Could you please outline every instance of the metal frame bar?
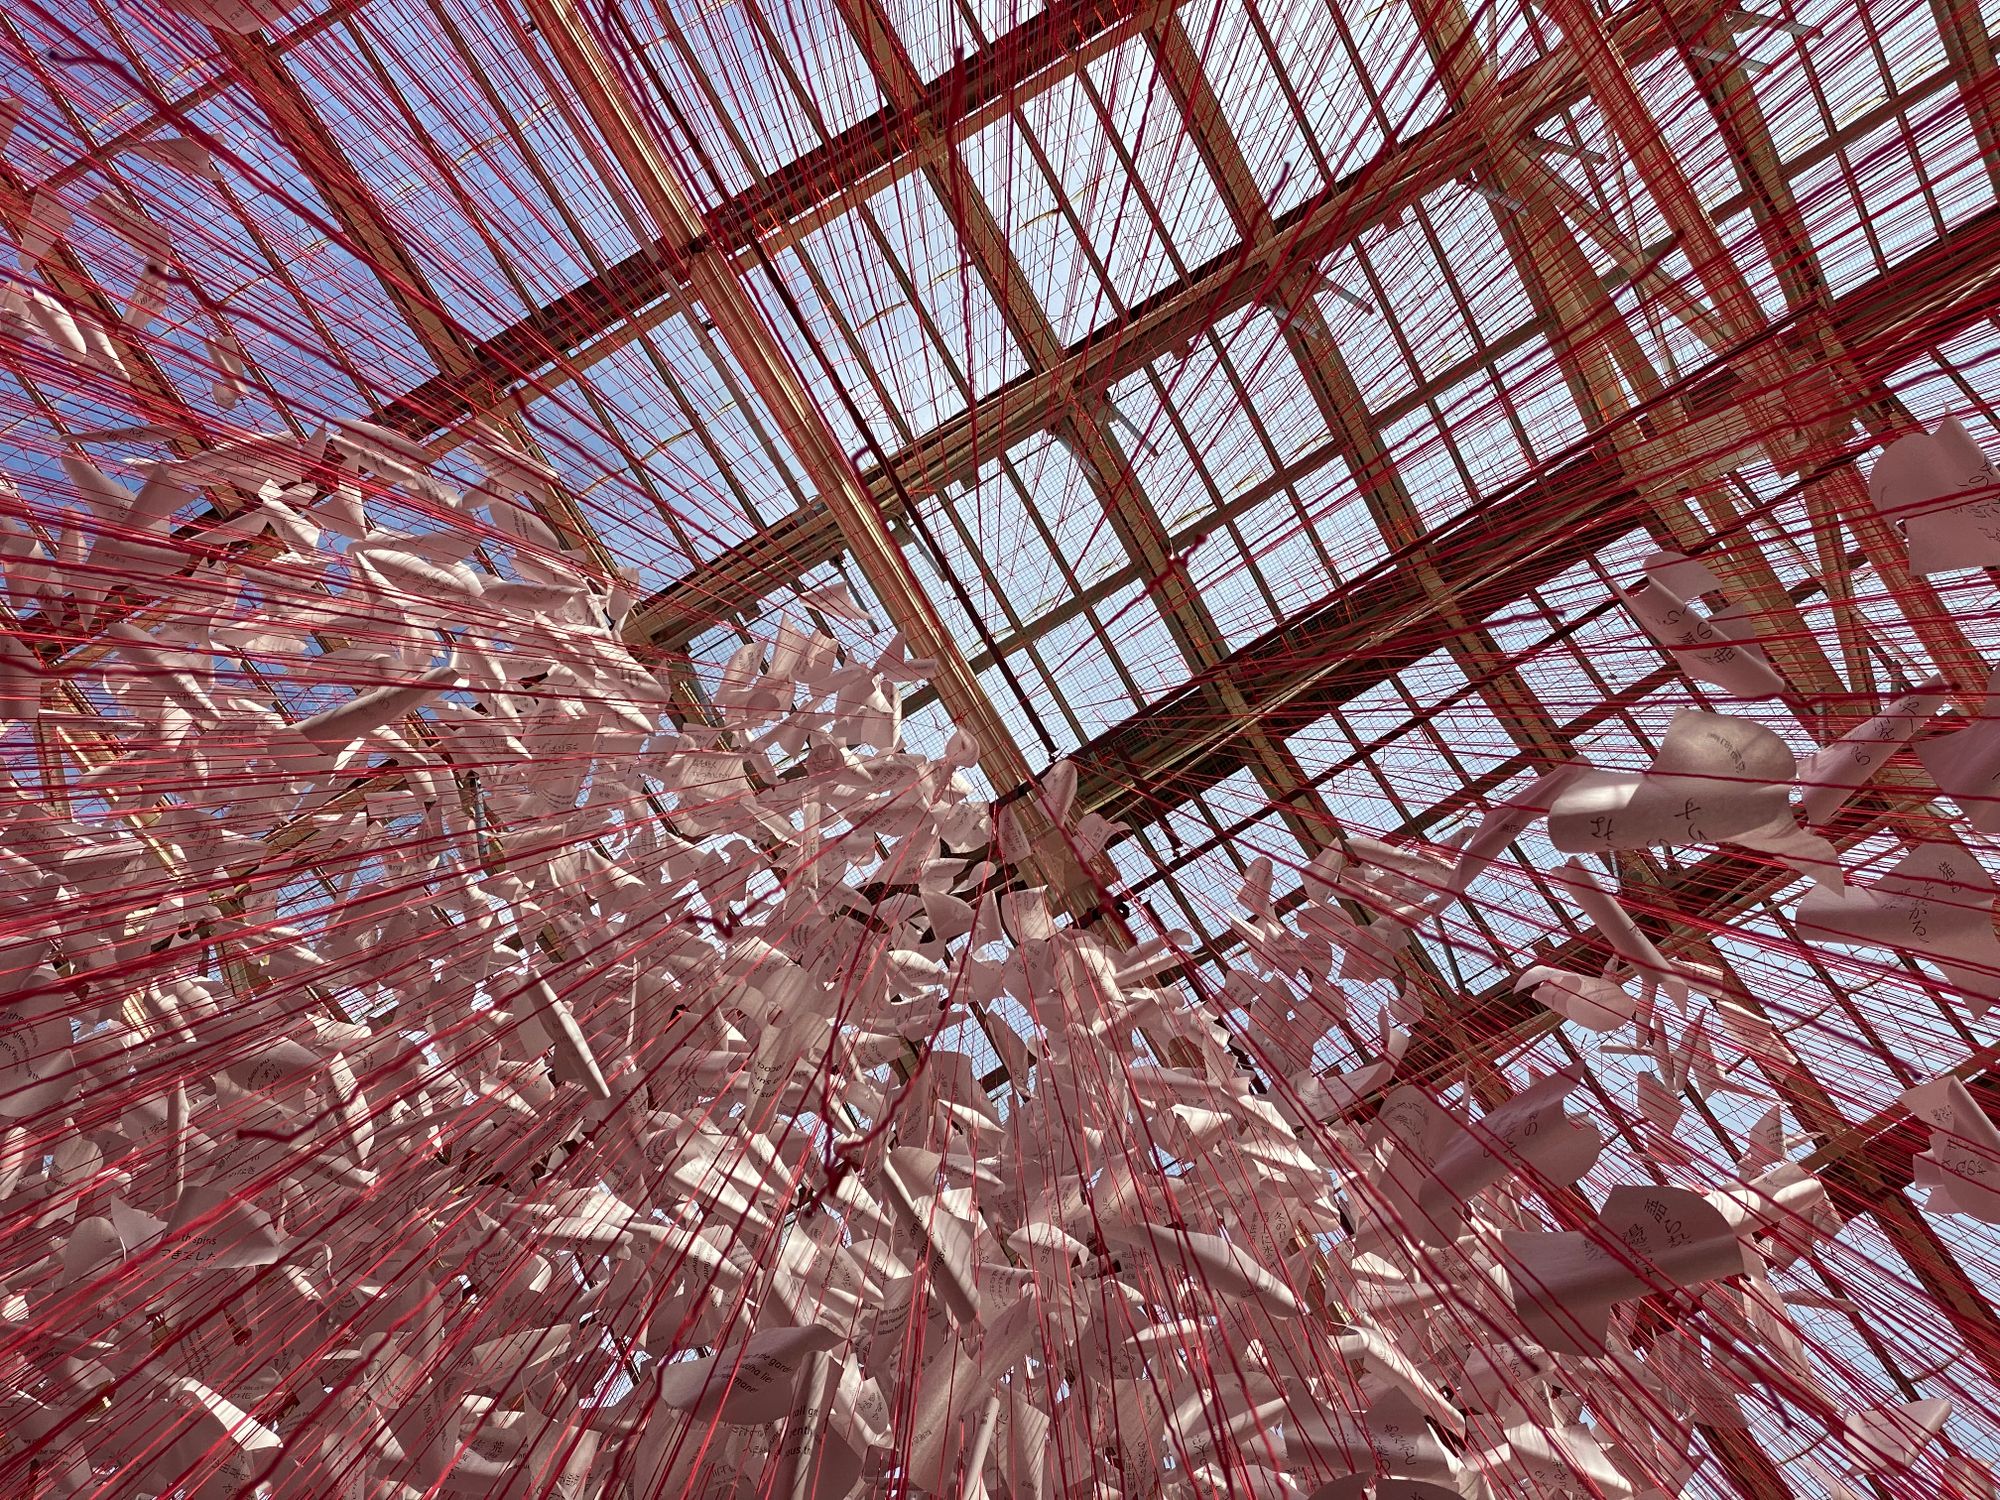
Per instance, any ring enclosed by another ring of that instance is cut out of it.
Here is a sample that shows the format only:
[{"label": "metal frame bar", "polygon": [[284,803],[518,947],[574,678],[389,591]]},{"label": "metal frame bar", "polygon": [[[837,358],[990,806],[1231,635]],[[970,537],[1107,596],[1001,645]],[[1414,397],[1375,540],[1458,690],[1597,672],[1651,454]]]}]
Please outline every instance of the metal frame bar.
[{"label": "metal frame bar", "polygon": [[[1282,736],[1423,655],[1441,634],[1426,590],[1402,565],[1417,548],[1405,547],[1311,613],[1286,623],[1227,658],[1210,676],[1228,675],[1242,688],[1253,712]],[[1633,524],[1626,518],[1636,493],[1619,465],[1588,449],[1486,498],[1426,539],[1448,594],[1468,619],[1477,619],[1593,554]],[[1981,319],[2000,280],[2000,207],[1969,221],[1956,234],[1833,302],[1826,320],[1862,376],[1876,379]],[[1221,779],[1245,761],[1232,744],[1241,727],[1215,711],[1208,676],[1199,676],[1080,751],[1080,801],[1119,821],[1142,816],[1147,803],[1192,793]],[[1731,370],[1709,367],[1678,381],[1668,391],[1675,405],[1706,411],[1726,401],[1739,380]],[[1848,461],[1838,457],[1808,472],[1808,483],[1838,474]]]}]

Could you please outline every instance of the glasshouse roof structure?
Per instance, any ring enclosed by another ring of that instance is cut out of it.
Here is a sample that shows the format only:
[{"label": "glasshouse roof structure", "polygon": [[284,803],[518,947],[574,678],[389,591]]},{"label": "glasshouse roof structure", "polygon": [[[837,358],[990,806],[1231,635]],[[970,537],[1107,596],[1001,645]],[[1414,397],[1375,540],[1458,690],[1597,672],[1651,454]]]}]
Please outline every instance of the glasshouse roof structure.
[{"label": "glasshouse roof structure", "polygon": [[[2000,985],[1995,470],[2000,434],[2000,10],[1968,0],[1630,0],[25,0],[0,19],[0,571],[0,969],[0,1491],[10,1495],[689,1495],[1991,1497],[2000,1456]],[[1529,1146],[1545,1118],[1597,1143],[1582,1165]],[[1610,1319],[1559,1333],[1532,1287]]]}]

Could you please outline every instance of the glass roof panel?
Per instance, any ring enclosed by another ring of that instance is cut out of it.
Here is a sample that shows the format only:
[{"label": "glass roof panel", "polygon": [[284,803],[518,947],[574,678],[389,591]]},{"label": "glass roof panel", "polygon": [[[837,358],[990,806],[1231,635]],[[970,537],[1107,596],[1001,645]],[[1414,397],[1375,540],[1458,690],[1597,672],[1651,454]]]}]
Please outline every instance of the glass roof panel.
[{"label": "glass roof panel", "polygon": [[[1439,261],[1428,237],[1411,215],[1399,227],[1376,230],[1365,237],[1364,245],[1374,290],[1386,300],[1380,304],[1393,332],[1405,343],[1417,372],[1430,375],[1475,352],[1470,328],[1458,309],[1438,292],[1450,286],[1450,270]],[[1448,203],[1457,201],[1459,193],[1454,188],[1435,195]]]},{"label": "glass roof panel", "polygon": [[1062,343],[1069,344],[1114,314],[1114,305],[1076,230],[1077,216],[1050,181],[1015,116],[1010,114],[963,142],[958,148],[973,180],[1006,236],[1017,266]]},{"label": "glass roof panel", "polygon": [[[591,256],[623,254],[633,247],[584,153],[524,55],[508,46],[503,33],[485,31],[476,45],[422,0],[370,0],[353,18],[301,44],[287,59],[288,70],[374,194],[450,314],[476,338],[489,334],[588,276]],[[528,171],[517,127],[538,165],[561,181],[565,208],[572,204],[605,243],[578,246],[555,203]]]},{"label": "glass roof panel", "polygon": [[1932,110],[1912,109],[1908,116],[1910,137],[1914,142],[1918,168],[1916,179],[1926,186],[1947,229],[1956,229],[1974,214],[1991,206],[1996,199],[1992,164],[1986,159],[1969,119],[1960,118],[1965,106],[1963,98],[1946,98]]},{"label": "glass roof panel", "polygon": [[[1901,120],[1892,120],[1871,131],[1860,142],[1799,174],[1794,187],[1831,286],[1836,292],[1849,289],[1936,238],[1940,230],[1933,201],[1920,189],[1909,138]],[[1967,134],[1961,105],[1954,101],[1939,110],[1925,112],[1939,132],[1933,139],[1947,140]],[[1992,201],[1990,178],[1982,190],[1973,181],[1957,189],[1982,207]]]},{"label": "glass roof panel", "polygon": [[[1371,108],[1378,110],[1386,139],[1406,140],[1445,113],[1445,92],[1434,70],[1412,7],[1403,0],[1381,0],[1354,15],[1344,6],[1340,12],[1357,60],[1356,72],[1371,97]],[[1315,135],[1339,141],[1350,126],[1336,113],[1331,113],[1332,127],[1315,127]],[[1300,66],[1311,69],[1311,53],[1302,49],[1297,54]],[[1308,22],[1313,9],[1287,10]]]},{"label": "glass roof panel", "polygon": [[707,208],[748,187],[763,174],[756,153],[736,119],[733,103],[725,104],[712,68],[713,50],[706,37],[690,33],[659,8],[646,1],[626,5],[619,15],[660,127],[677,158],[688,166],[682,176],[698,202]]},{"label": "glass roof panel", "polygon": [[[1324,433],[1324,425],[1311,403],[1296,365],[1277,335],[1277,323],[1269,313],[1251,308],[1177,358],[1161,360],[1113,388],[1112,397],[1126,431],[1144,435],[1131,453],[1134,472],[1171,534],[1220,501],[1231,501],[1275,474],[1279,457],[1291,458]],[[1246,420],[1246,394],[1257,419]],[[1281,440],[1284,453],[1274,456],[1271,442]]]},{"label": "glass roof panel", "polygon": [[[532,404],[529,417],[546,457],[567,476],[580,507],[607,548],[624,563],[638,568],[648,592],[684,576],[695,564],[692,552],[741,532],[732,496],[700,482],[694,423],[663,388],[642,346],[613,352],[587,372],[588,389],[602,401],[586,406],[568,391]],[[670,528],[662,512],[671,509],[676,525]]]},{"label": "glass roof panel", "polygon": [[[631,399],[640,403],[624,448],[639,457],[658,492],[670,498],[695,557],[709,560],[811,496],[810,486],[776,436],[776,428],[730,360],[715,361],[718,352],[702,330],[690,328],[685,317],[672,317],[646,332],[638,349],[608,356],[603,366],[608,383],[628,382]],[[586,444],[609,440],[600,417],[564,392],[530,403],[537,420]],[[672,373],[674,389],[666,390],[657,371],[663,367]],[[628,460],[619,483],[632,484]],[[594,429],[595,437],[579,436],[584,429]]]},{"label": "glass roof panel", "polygon": [[1126,672],[1133,681],[1139,701],[1147,703],[1169,689],[1180,686],[1188,677],[1188,668],[1162,617],[1154,594],[1135,582],[1112,594],[1098,612],[1103,624],[1103,633]]},{"label": "glass roof panel", "polygon": [[[928,178],[912,174],[870,199],[868,208],[915,289],[943,356],[955,373],[953,388],[970,381],[974,397],[986,397],[1027,368],[1008,329],[1001,310],[958,238],[950,213]],[[922,432],[959,408],[939,407],[934,421],[917,424]]]},{"label": "glass roof panel", "polygon": [[[331,229],[326,208],[295,170],[208,183],[136,155],[120,155],[115,177],[122,190],[143,195],[150,220],[171,240],[203,294],[261,351],[260,370],[284,402],[324,403],[327,409],[360,416],[378,400],[415,386],[435,373],[435,364],[395,310],[376,275]],[[183,355],[161,361],[185,399],[198,406],[209,406],[215,368],[207,350],[208,322],[196,315],[191,296],[169,297],[170,317],[160,325],[159,336]],[[110,174],[93,173],[69,184],[62,196],[77,207],[77,250],[116,296],[130,292],[141,266],[132,249],[108,233],[94,233],[88,200],[112,185]],[[235,88],[221,92],[188,111],[191,123],[267,161],[290,163],[257,111]],[[253,387],[240,417],[277,414]],[[257,338],[268,331],[282,331],[280,338]]]},{"label": "glass roof panel", "polygon": [[[1363,166],[1386,140],[1407,136],[1427,122],[1436,105],[1417,98],[1436,94],[1421,49],[1414,47],[1415,27],[1403,27],[1409,14],[1394,4],[1372,8],[1357,21],[1343,6],[1263,6],[1257,12],[1314,145],[1320,169],[1308,176],[1306,161],[1297,163],[1293,175],[1300,180],[1300,196],[1318,189],[1326,178],[1343,179]],[[1370,74],[1365,82],[1357,66],[1357,48],[1361,59],[1395,57],[1394,73]]]},{"label": "glass roof panel", "polygon": [[831,138],[882,107],[884,100],[874,74],[834,0],[735,0],[759,21],[767,44],[783,55],[790,80],[823,138]]},{"label": "glass roof panel", "polygon": [[1044,0],[966,0],[945,6],[925,0],[883,0],[882,9],[888,14],[915,68],[923,79],[932,80],[963,57],[968,56],[1044,11]]},{"label": "glass roof panel", "polygon": [[1330,593],[1339,580],[1327,552],[1291,494],[1279,494],[1253,508],[1231,524],[1230,531],[1237,538],[1279,620],[1292,618]]},{"label": "glass roof panel", "polygon": [[[1312,304],[1372,410],[1382,410],[1417,391],[1419,383],[1396,325],[1382,309],[1394,310],[1368,258],[1353,251],[1333,258],[1324,268]],[[1308,327],[1308,337],[1318,336]]]},{"label": "glass roof panel", "polygon": [[1102,650],[1097,639],[1103,625],[1091,619],[1079,619],[1051,627],[1037,643],[1037,653],[1062,689],[1063,702],[1076,721],[1077,730],[1084,739],[1092,738],[1125,719],[1138,706],[1118,656]]},{"label": "glass roof panel", "polygon": [[[522,46],[522,38],[489,26],[483,12],[468,0],[435,0],[429,21],[448,35],[458,55],[454,68],[462,88],[443,106],[464,120],[464,89],[476,90],[481,115],[503,127],[467,143],[477,165],[470,172],[479,206],[498,216],[518,202],[518,211],[535,215],[531,224],[501,219],[538,246],[547,239],[548,285],[534,287],[539,301],[568,286],[569,265],[578,253],[595,265],[621,258],[638,247],[630,225],[618,206],[624,183],[607,175],[609,158],[587,120],[568,97],[554,95],[546,56]],[[366,14],[378,25],[380,0],[375,0]],[[510,232],[509,249],[518,242]]]},{"label": "glass roof panel", "polygon": [[[1703,103],[1703,89],[1726,89],[1727,83],[1709,77],[1720,65],[1708,56],[1682,57],[1669,50],[1635,71],[1634,78],[1649,113],[1704,207],[1710,209],[1740,188],[1739,174],[1716,117]],[[1617,149],[1615,131],[1605,140],[1601,122],[1589,132],[1609,163],[1603,169],[1572,157],[1571,164],[1603,177],[1613,186],[1606,199],[1613,207],[1619,226],[1639,244],[1654,244],[1672,231],[1665,214],[1627,152]],[[1598,114],[1593,103],[1587,103],[1578,113],[1587,121]]]},{"label": "glass roof panel", "polygon": [[1226,4],[1218,0],[1192,0],[1181,11],[1180,20],[1236,142],[1264,201],[1274,214],[1282,214],[1324,184],[1326,171],[1280,70],[1248,5]]},{"label": "glass roof panel", "polygon": [[1277,622],[1268,604],[1260,595],[1255,575],[1251,572],[1241,549],[1227,531],[1217,531],[1192,551],[1187,571],[1230,649],[1235,650],[1267,631]]},{"label": "glass roof panel", "polygon": [[[1098,274],[1106,280],[1112,300],[1095,314],[1093,322],[1116,313],[1158,287],[1172,274],[1168,248],[1139,199],[1139,183],[1127,166],[1080,79],[1072,77],[1022,105],[1017,143],[1051,178],[1063,204],[1062,216],[1073,223]],[[1091,68],[1111,79],[1127,71],[1157,85],[1143,41],[1128,42]],[[1057,303],[1044,303],[1067,343],[1084,329],[1068,327],[1057,314]],[[1136,109],[1143,112],[1156,89],[1148,87],[1137,102]],[[1172,100],[1161,98],[1162,119],[1171,116]]]},{"label": "glass roof panel", "polygon": [[[793,0],[768,13],[752,0],[624,0],[635,32],[659,67],[674,66],[662,75],[670,90],[659,102],[663,109],[707,93],[710,114],[722,124],[723,134],[753,178],[771,172],[824,141],[822,122],[833,132],[856,115],[871,112],[880,101],[865,65],[833,7],[810,0]],[[697,182],[711,192],[742,187],[741,164],[732,171],[725,156],[716,163],[716,182]],[[816,66],[826,69],[809,96],[801,92]],[[706,136],[697,122],[694,129],[711,145],[720,149],[723,140]]]},{"label": "glass roof panel", "polygon": [[[966,408],[969,382],[978,381],[971,394],[983,397],[1025,368],[1000,312],[977,270],[969,264],[932,185],[922,174],[900,178],[860,208],[835,219],[772,258],[785,280],[789,305],[764,291],[767,313],[851,454],[863,447],[848,406],[858,406],[872,436],[890,453]],[[798,328],[793,306],[804,310],[811,337]],[[755,272],[752,284],[768,289],[762,272]]]},{"label": "glass roof panel", "polygon": [[1494,241],[1499,217],[1511,211],[1479,194],[1452,185],[1427,199],[1420,212],[1436,238],[1442,264],[1449,268],[1468,310],[1475,337],[1491,345],[1529,321],[1533,313],[1526,288],[1510,256],[1500,252]]},{"label": "glass roof panel", "polygon": [[1091,708],[1090,700],[1075,706],[1057,693],[1033,652],[1024,651],[1007,658],[1004,664],[980,672],[981,683],[1014,737],[1016,743],[1054,762],[1078,748],[1088,736],[1081,714]]},{"label": "glass roof panel", "polygon": [[1382,436],[1393,457],[1396,472],[1413,502],[1422,525],[1430,529],[1463,512],[1471,499],[1453,461],[1449,442],[1437,421],[1428,411],[1423,409],[1384,427]]},{"label": "glass roof panel", "polygon": [[[1137,204],[1118,203],[1114,211],[1118,216],[1146,216],[1161,251],[1147,268],[1125,275],[1100,231],[1092,230],[1092,240],[1113,270],[1114,285],[1128,304],[1138,301],[1173,275],[1179,276],[1228,248],[1236,238],[1229,214],[1184,122],[1179,104],[1163,78],[1152,49],[1137,38],[1096,59],[1084,70],[1095,109],[1107,122],[1122,150],[1120,161],[1132,179]],[[1054,102],[1059,89],[1041,97]],[[1066,169],[1065,181],[1076,181]]]},{"label": "glass roof panel", "polygon": [[[1230,327],[1217,331],[1224,346],[1226,370],[1255,415],[1254,426],[1273,468],[1288,462],[1323,443],[1330,436],[1328,421],[1313,394],[1299,360],[1324,357],[1301,328],[1304,355],[1294,354],[1294,346],[1281,337],[1279,317],[1261,308]],[[1251,469],[1239,473],[1233,486],[1224,486],[1225,497],[1233,497],[1253,482]]]},{"label": "glass roof panel", "polygon": [[1542,337],[1529,338],[1520,349],[1495,363],[1495,382],[1505,390],[1517,420],[1538,460],[1545,461],[1564,451],[1585,434],[1585,424],[1556,357]]},{"label": "glass roof panel", "polygon": [[[1825,29],[1808,43],[1777,34],[1760,37],[1750,50],[1766,66],[1755,70],[1750,83],[1782,153],[1789,159],[1889,99],[1896,83],[1867,27],[1839,25],[1842,16],[1853,14],[1826,0],[1806,0],[1792,13],[1801,25]],[[1909,54],[1906,80],[1931,69],[1942,40],[1923,0],[1892,0],[1891,4],[1871,8],[1876,28],[1886,25],[1903,36]]]},{"label": "glass roof panel", "polygon": [[1388,545],[1366,500],[1356,494],[1354,484],[1342,463],[1338,475],[1322,478],[1323,494],[1315,500],[1309,487],[1301,485],[1301,499],[1318,540],[1343,578],[1351,580],[1364,575],[1389,555]]}]

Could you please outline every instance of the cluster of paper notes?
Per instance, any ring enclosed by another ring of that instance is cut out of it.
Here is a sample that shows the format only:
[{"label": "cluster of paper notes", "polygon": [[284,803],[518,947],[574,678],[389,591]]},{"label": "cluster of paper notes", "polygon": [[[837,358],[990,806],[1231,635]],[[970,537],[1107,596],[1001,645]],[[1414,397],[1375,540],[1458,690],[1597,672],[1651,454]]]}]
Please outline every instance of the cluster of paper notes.
[{"label": "cluster of paper notes", "polygon": [[[1942,720],[1946,684],[1916,683],[1823,747],[1788,739],[1776,714],[1686,709],[1641,772],[1566,763],[1493,800],[1457,843],[1418,848],[1350,836],[1281,895],[1269,860],[1252,861],[1222,960],[1182,932],[1125,935],[1022,877],[1026,824],[974,790],[980,747],[961,733],[929,756],[906,741],[901,696],[929,672],[836,586],[819,588],[723,666],[705,717],[622,637],[633,589],[558,540],[552,474],[494,428],[462,433],[451,473],[397,432],[350,419],[298,432],[176,427],[161,412],[61,454],[62,486],[4,506],[0,715],[70,772],[0,785],[7,961],[0,976],[0,1495],[667,1496],[1347,1497],[1674,1496],[1759,1390],[1826,1433],[1808,1463],[1840,1494],[1938,1464],[1945,1402],[1853,1407],[1825,1397],[1778,1275],[1842,1226],[1784,1121],[1784,1033],[1620,884],[1620,854],[1728,849],[1808,878],[1795,918],[1808,943],[1907,954],[1974,1018],[2000,994],[1992,876],[1947,833],[1850,880],[1829,829],[1903,746],[1975,833],[2000,828],[2000,725]],[[1518,1088],[1403,1075],[1414,1039],[1438,1027],[1414,989],[1359,1015],[1344,990],[1403,976],[1531,833],[1565,857],[1546,872],[1592,959],[1509,954],[1508,985],[1582,1036],[1647,1060],[1623,1119],[1570,1068]],[[1952,425],[1888,450],[1872,489],[1919,571],[2000,560],[1984,461]],[[1701,561],[1661,553],[1621,597],[1680,672],[1737,700],[1788,691],[1744,601],[1707,609],[1719,581]],[[1959,1078],[1909,1092],[1931,1141],[1913,1169],[1932,1209],[2000,1221],[2000,1133]],[[82,383],[132,378],[117,341],[90,315],[25,282],[0,301],[8,357],[61,362]],[[1685,1110],[1735,1092],[1762,1115],[1732,1176],[1697,1183],[1680,1136]],[[1076,806],[1075,767],[1056,766],[1035,794],[1084,864],[1118,831]],[[1606,1180],[1607,1125],[1658,1175]],[[224,410],[244,394],[242,352],[211,343]],[[155,154],[184,173],[212,173],[205,152],[167,140]],[[1995,1493],[1975,1460],[1951,1457],[1963,1496]],[[164,306],[153,285],[123,315],[141,333]],[[249,24],[248,7],[181,2],[211,22]]]}]

